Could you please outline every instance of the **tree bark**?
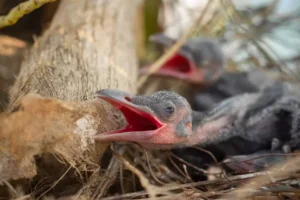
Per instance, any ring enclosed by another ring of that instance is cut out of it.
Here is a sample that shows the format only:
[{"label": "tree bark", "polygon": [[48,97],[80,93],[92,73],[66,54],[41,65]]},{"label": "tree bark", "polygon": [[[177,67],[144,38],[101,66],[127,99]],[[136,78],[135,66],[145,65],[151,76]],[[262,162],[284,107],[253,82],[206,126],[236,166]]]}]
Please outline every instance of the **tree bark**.
[{"label": "tree bark", "polygon": [[44,96],[54,97],[65,100],[71,100],[80,101],[92,98],[95,91],[104,88],[116,88],[135,92],[136,72],[136,58],[134,48],[133,27],[132,23],[136,8],[135,1],[125,0],[126,1],[116,0],[112,1],[104,0],[74,0],[70,1],[62,1],[58,10],[48,31],[36,42],[35,47],[30,51],[30,56],[23,64],[19,76],[10,92],[10,102],[13,103],[20,97],[29,92],[35,92]]},{"label": "tree bark", "polygon": [[[81,169],[87,168],[88,162],[95,163],[103,150],[109,144],[95,144],[92,138],[95,133],[114,129],[123,124],[120,115],[110,105],[100,100],[92,100],[95,91],[105,88],[114,88],[136,93],[137,60],[136,62],[133,25],[138,0],[71,0],[63,0],[60,5],[49,28],[42,37],[38,39],[30,51],[28,56],[22,64],[20,73],[10,91],[10,106],[8,111],[15,111],[6,113],[1,116],[0,129],[0,141],[2,145],[0,153],[0,179],[16,179],[33,177],[36,173],[36,167],[33,157],[44,153],[53,153],[61,156],[70,163]],[[35,93],[41,96],[33,95],[27,93]],[[82,168],[78,167],[78,163],[82,164]]]}]

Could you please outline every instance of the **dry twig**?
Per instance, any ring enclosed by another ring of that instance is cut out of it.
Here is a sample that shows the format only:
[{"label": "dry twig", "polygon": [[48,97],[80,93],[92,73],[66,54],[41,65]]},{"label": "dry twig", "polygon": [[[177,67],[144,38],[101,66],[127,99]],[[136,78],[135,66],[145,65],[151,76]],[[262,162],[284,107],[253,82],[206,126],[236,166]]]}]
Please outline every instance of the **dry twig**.
[{"label": "dry twig", "polygon": [[150,197],[154,199],[156,196],[156,192],[158,188],[155,187],[157,186],[152,185],[142,172],[136,168],[131,164],[124,158],[119,154],[113,150],[113,154],[126,166],[129,170],[139,177],[141,185],[145,188]]},{"label": "dry twig", "polygon": [[8,26],[14,25],[17,21],[25,15],[37,9],[43,5],[47,3],[57,1],[55,0],[28,0],[28,1],[21,3],[17,6],[10,10],[10,11],[7,15],[3,16],[0,16],[0,29],[5,27]]},{"label": "dry twig", "polygon": [[278,164],[272,167],[269,172],[262,176],[256,177],[255,179],[251,179],[251,182],[243,186],[238,189],[231,192],[224,196],[226,198],[231,198],[244,199],[256,193],[261,186],[266,186],[267,184],[274,183],[278,181],[283,180],[289,177],[293,174],[297,172],[300,168],[299,169],[300,163],[300,156],[296,157],[298,158],[293,158],[288,160],[287,162],[281,163]]},{"label": "dry twig", "polygon": [[[256,173],[244,174],[242,175],[232,176],[227,179],[228,178],[222,178],[222,179],[206,181],[189,183],[185,184],[179,184],[161,187],[156,189],[157,194],[162,194],[168,191],[177,190],[187,188],[202,186],[211,186],[215,184],[223,184],[227,183],[236,184],[237,181],[242,181],[267,174],[267,172],[258,172]],[[126,198],[130,198],[139,197],[147,194],[147,192],[143,191],[139,191],[141,192],[136,192],[110,197],[103,198],[103,200],[117,200]],[[229,178],[230,182],[227,182]],[[212,194],[216,196],[216,193]]]},{"label": "dry twig", "polygon": [[[108,167],[105,172],[104,176],[105,178],[99,183],[97,188],[94,193],[94,194],[91,199],[101,199],[104,195],[105,193],[115,180],[117,176],[118,171],[120,167],[120,165],[119,160],[113,157],[110,162]],[[118,153],[121,155],[123,154],[125,150],[125,146],[122,146],[122,147],[118,149]]]},{"label": "dry twig", "polygon": [[52,186],[40,195],[37,199],[38,200],[43,197],[44,197],[45,193],[46,194],[56,186],[64,177],[69,171],[70,170],[72,166],[69,166],[69,167],[61,177],[56,181],[55,182]]}]

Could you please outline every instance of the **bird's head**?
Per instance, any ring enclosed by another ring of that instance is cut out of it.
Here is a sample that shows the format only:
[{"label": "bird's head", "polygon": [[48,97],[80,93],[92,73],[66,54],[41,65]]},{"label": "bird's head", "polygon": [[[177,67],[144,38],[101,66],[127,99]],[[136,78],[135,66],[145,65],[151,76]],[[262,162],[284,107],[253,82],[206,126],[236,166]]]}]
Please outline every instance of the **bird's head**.
[{"label": "bird's head", "polygon": [[96,96],[108,102],[117,109],[120,110],[126,119],[128,125],[121,129],[98,134],[95,136],[95,140],[100,141],[108,141],[131,142],[137,143],[146,148],[171,148],[174,146],[179,146],[184,143],[192,133],[192,111],[189,104],[186,99],[173,92],[161,91],[149,96],[136,96],[119,90],[105,89],[97,92]]},{"label": "bird's head", "polygon": [[[224,66],[224,56],[220,46],[215,39],[207,38],[195,38],[189,40],[168,60],[155,72],[152,74],[160,76],[165,76],[183,80],[190,83],[199,85],[212,83],[218,79],[222,74]],[[162,34],[151,35],[150,39],[152,42],[157,43],[165,47],[169,47],[176,41]],[[141,74],[147,74],[149,70],[149,66],[143,67],[140,71]]]}]

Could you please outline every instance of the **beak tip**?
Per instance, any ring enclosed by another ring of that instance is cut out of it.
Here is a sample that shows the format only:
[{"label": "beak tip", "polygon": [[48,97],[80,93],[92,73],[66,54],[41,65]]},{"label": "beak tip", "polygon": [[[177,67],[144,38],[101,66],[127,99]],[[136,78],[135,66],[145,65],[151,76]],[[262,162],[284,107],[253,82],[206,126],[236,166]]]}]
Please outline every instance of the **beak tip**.
[{"label": "beak tip", "polygon": [[112,96],[114,93],[114,91],[110,89],[102,89],[96,92],[95,93],[95,97],[101,98],[102,97],[112,97]]},{"label": "beak tip", "polygon": [[132,94],[128,93],[125,92],[120,90],[114,89],[103,89],[101,90],[100,90],[96,92],[95,93],[95,97],[109,99],[114,99],[119,101],[123,101],[126,96],[131,97],[132,97]]},{"label": "beak tip", "polygon": [[104,95],[105,95],[105,89],[101,89],[103,90],[96,91],[94,95],[96,97],[100,97]]}]

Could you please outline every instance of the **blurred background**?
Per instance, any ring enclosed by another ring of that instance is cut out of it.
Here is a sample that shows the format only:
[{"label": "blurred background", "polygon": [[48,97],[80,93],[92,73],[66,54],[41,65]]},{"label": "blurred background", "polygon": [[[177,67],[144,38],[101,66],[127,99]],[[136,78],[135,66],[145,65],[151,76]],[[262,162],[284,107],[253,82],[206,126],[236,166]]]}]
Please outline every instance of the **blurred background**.
[{"label": "blurred background", "polygon": [[195,21],[198,17],[204,13],[203,19],[196,29],[194,36],[202,35],[216,38],[221,42],[223,50],[228,60],[227,70],[249,70],[257,67],[268,68],[276,68],[281,71],[290,75],[298,77],[299,71],[299,67],[300,41],[300,2],[291,0],[256,0],[252,1],[246,0],[222,0],[212,1],[211,5],[207,9],[206,6],[209,0],[155,0],[151,1],[145,1],[143,9],[144,23],[139,32],[142,32],[140,46],[138,49],[140,60],[151,60],[156,55],[151,51],[152,47],[148,40],[149,35],[161,31],[174,38],[180,37]]},{"label": "blurred background", "polygon": [[[210,1],[206,0],[147,0],[142,1],[138,11],[136,32],[137,44],[137,55],[141,66],[152,63],[161,55],[158,48],[153,46],[149,41],[149,36],[155,33],[162,32],[171,37],[178,38],[193,25],[197,19],[201,16],[201,23],[196,25],[193,37],[199,36],[209,36],[217,39],[221,44],[227,60],[226,66],[226,70],[233,71],[246,71],[256,68],[273,69],[288,76],[289,78],[298,80],[299,76],[300,44],[300,1],[290,0],[216,0]],[[34,42],[35,38],[41,35],[47,28],[60,2],[60,0],[47,4],[20,19],[15,25],[3,28],[0,31],[0,104],[3,109],[8,101],[7,92],[19,70],[21,61],[26,54],[27,50]],[[0,0],[0,15],[6,15],[12,8],[25,0]]]}]

